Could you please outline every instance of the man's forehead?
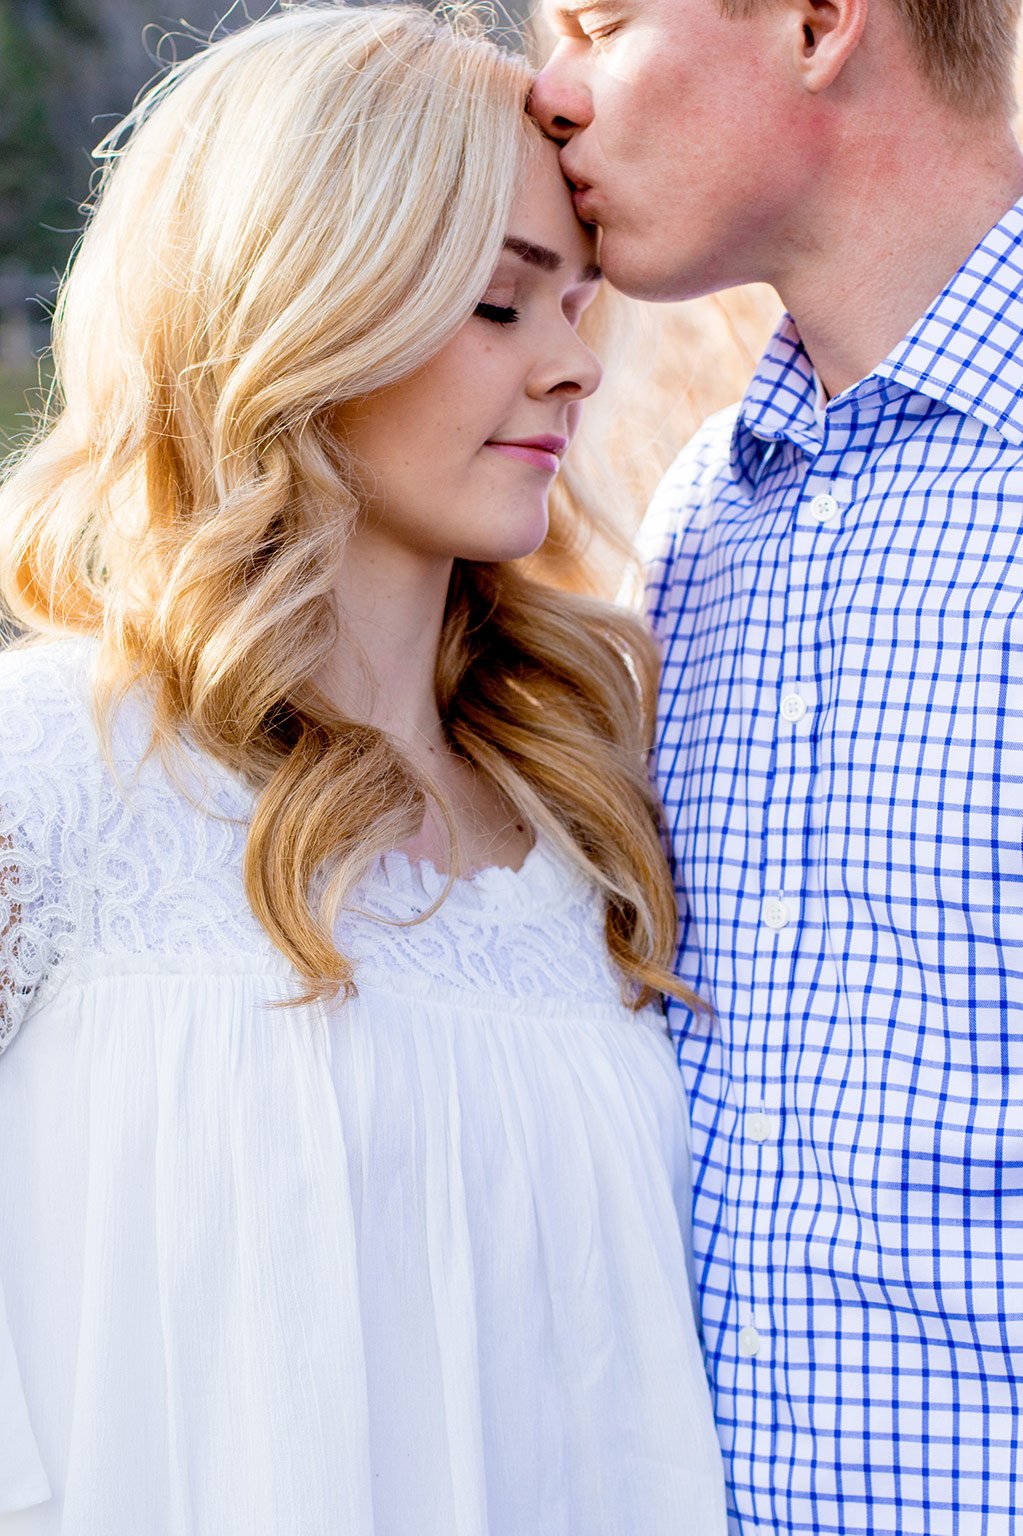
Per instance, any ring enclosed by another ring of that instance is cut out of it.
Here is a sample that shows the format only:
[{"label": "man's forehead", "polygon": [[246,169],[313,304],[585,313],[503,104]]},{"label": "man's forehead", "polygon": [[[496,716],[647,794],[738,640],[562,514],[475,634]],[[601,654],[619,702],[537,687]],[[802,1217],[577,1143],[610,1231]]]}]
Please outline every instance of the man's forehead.
[{"label": "man's forehead", "polygon": [[555,0],[554,9],[558,14],[573,17],[591,11],[609,10],[616,4],[620,3],[620,0]]},{"label": "man's forehead", "polygon": [[[552,21],[570,23],[585,15],[596,14],[621,10],[624,0],[546,0],[545,8]],[[642,0],[627,0],[631,8],[636,9],[642,4]]]}]

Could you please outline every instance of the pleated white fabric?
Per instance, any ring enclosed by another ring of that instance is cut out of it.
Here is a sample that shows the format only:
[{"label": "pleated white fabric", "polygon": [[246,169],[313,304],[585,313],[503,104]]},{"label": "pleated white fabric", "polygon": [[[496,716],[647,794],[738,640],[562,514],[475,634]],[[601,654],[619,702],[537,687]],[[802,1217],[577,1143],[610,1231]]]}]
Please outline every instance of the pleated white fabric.
[{"label": "pleated white fabric", "polygon": [[[89,716],[86,649],[61,645],[0,662],[0,774],[10,987],[0,1074],[0,1276],[8,1327],[0,1327],[0,1505],[1,1536],[681,1536],[716,1536],[725,1529],[721,1467],[692,1305],[686,1244],[689,1180],[685,1098],[660,1018],[625,1011],[603,952],[597,896],[543,844],[517,873],[493,869],[457,886],[434,917],[408,929],[386,924],[426,908],[442,882],[394,854],[373,876],[340,936],[361,958],[358,1000],[341,1008],[270,1008],[293,981],[248,914],[239,882],[246,792],[210,763],[184,787],[140,755],[144,709],[118,727],[115,779],[101,757]],[[73,805],[84,814],[76,827],[55,823]]]}]

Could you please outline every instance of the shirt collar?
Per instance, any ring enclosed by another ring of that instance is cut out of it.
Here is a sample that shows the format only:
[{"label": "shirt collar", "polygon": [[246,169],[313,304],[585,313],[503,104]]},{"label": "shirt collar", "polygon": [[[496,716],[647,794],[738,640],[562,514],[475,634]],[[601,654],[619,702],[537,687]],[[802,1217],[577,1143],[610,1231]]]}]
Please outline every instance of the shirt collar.
[{"label": "shirt collar", "polygon": [[[926,396],[994,427],[1010,443],[1023,446],[1023,199],[996,224],[920,320],[872,374],[853,389],[856,394],[878,389],[880,379]],[[766,443],[784,438],[816,455],[822,445],[822,431],[815,412],[816,388],[814,370],[791,317],[784,316],[772,338],[741,404],[733,451],[736,466],[753,479]]]},{"label": "shirt collar", "polygon": [[785,314],[770,341],[744,397],[739,414],[739,423],[762,445],[786,438],[816,454],[822,441],[821,428],[817,418],[815,373],[792,318]]},{"label": "shirt collar", "polygon": [[995,225],[923,317],[875,371],[880,377],[899,383],[993,427],[1012,445],[1023,445],[1023,199]]}]

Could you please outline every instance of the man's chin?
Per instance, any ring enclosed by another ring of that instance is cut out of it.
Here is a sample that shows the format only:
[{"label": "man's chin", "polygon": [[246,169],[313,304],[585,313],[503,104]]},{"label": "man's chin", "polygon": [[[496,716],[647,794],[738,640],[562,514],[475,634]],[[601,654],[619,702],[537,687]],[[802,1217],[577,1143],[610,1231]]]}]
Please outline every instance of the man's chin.
[{"label": "man's chin", "polygon": [[677,280],[678,272],[665,270],[642,249],[640,243],[602,231],[599,253],[600,266],[604,276],[613,287],[630,297],[651,302],[672,301],[675,297],[673,278]]},{"label": "man's chin", "polygon": [[654,253],[639,236],[635,238],[602,229],[599,253],[600,265],[604,276],[615,289],[630,297],[652,303],[678,302],[700,297],[732,285],[733,281],[716,272],[711,264],[693,261],[690,265],[680,260],[677,252]]}]

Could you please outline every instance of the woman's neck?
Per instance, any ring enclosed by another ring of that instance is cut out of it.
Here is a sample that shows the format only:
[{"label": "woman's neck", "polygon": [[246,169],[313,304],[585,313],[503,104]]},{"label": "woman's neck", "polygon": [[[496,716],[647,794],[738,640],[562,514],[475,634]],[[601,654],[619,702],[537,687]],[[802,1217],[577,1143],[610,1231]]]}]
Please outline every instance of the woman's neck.
[{"label": "woman's neck", "polygon": [[[350,543],[338,592],[338,609],[343,617],[338,639],[317,680],[320,689],[345,717],[375,726],[395,740],[409,760],[441,794],[454,823],[459,852],[453,873],[464,874],[493,863],[519,867],[531,845],[531,834],[493,785],[451,747],[436,704],[435,674],[453,562],[429,559],[358,534]],[[447,822],[432,803],[420,829],[403,847],[411,857],[429,859],[439,870],[451,869],[451,832]]]},{"label": "woman's neck", "polygon": [[435,700],[436,664],[452,567],[451,561],[429,560],[358,535],[350,543],[337,596],[342,622],[337,641],[317,680],[322,691],[344,715],[376,727],[396,739],[414,760],[444,745],[445,739]]}]

